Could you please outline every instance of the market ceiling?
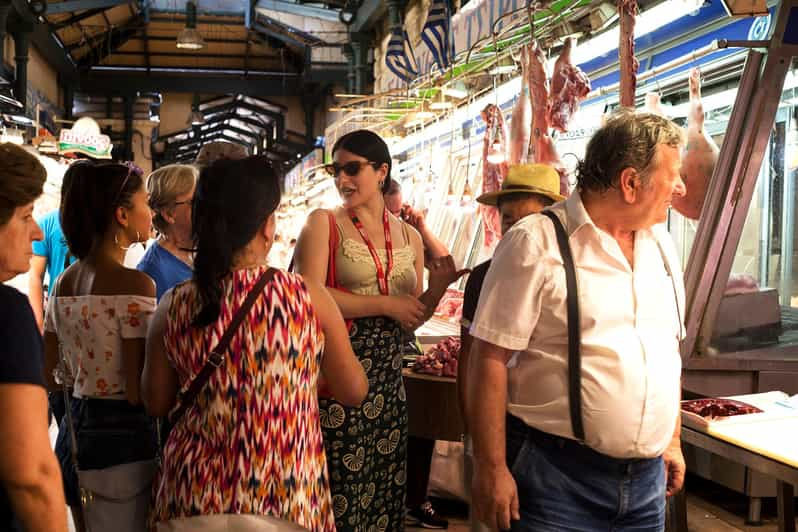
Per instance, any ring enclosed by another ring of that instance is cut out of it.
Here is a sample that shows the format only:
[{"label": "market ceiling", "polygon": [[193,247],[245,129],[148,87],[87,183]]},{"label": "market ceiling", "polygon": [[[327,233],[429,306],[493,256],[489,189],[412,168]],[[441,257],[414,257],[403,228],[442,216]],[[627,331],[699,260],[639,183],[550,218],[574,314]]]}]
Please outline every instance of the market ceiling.
[{"label": "market ceiling", "polygon": [[347,77],[347,63],[342,51],[350,30],[365,30],[374,25],[385,9],[382,2],[370,0],[328,0],[311,3],[288,0],[197,0],[197,29],[204,39],[205,47],[197,52],[176,48],[177,36],[186,25],[186,0],[70,0],[55,2],[43,0],[10,0],[18,16],[11,24],[32,29],[31,40],[63,80],[83,92],[167,91],[192,92],[197,90],[196,78],[202,78],[202,92],[248,94],[261,96],[296,95],[308,85],[345,84]]}]

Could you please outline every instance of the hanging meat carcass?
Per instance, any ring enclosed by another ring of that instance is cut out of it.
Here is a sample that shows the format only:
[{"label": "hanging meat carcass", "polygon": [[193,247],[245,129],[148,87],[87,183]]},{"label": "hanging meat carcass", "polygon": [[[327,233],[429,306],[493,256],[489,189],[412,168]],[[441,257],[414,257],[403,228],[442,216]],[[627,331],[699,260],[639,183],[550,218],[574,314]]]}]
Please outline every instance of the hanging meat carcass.
[{"label": "hanging meat carcass", "polygon": [[510,129],[509,164],[527,163],[531,131],[531,109],[529,89],[527,77],[527,73],[529,68],[529,58],[530,52],[528,44],[521,51],[522,88],[511,117]]},{"label": "hanging meat carcass", "polygon": [[549,132],[550,125],[549,118],[551,102],[549,96],[549,81],[546,71],[546,59],[544,53],[535,40],[530,44],[528,80],[532,106],[532,117],[531,138],[530,142],[533,162],[551,165],[560,173],[560,193],[566,197],[569,192],[569,186],[565,167],[559,157]]},{"label": "hanging meat carcass", "polygon": [[719,150],[715,143],[704,128],[704,112],[701,100],[700,71],[695,67],[691,72],[689,79],[689,92],[690,106],[688,115],[687,134],[687,143],[682,155],[681,168],[681,173],[687,192],[684,197],[673,197],[672,206],[679,212],[690,219],[698,219],[700,215],[711,178],[718,158]]},{"label": "hanging meat carcass", "polygon": [[620,106],[634,108],[635,104],[636,79],[639,63],[634,54],[634,33],[635,19],[637,12],[637,0],[618,0],[619,24],[619,51],[620,73]]},{"label": "hanging meat carcass", "polygon": [[566,38],[563,48],[555,64],[551,80],[551,103],[549,111],[549,119],[551,127],[562,132],[567,132],[568,125],[579,106],[579,102],[587,96],[591,89],[590,81],[586,74],[571,62],[571,54],[574,38]]},{"label": "hanging meat carcass", "polygon": [[[483,175],[482,194],[498,191],[508,172],[507,151],[507,128],[500,109],[495,104],[489,104],[480,113],[486,125],[485,136],[483,142]],[[485,236],[484,242],[487,247],[492,246],[494,242],[498,240],[501,234],[501,226],[499,213],[497,207],[479,204]]]}]

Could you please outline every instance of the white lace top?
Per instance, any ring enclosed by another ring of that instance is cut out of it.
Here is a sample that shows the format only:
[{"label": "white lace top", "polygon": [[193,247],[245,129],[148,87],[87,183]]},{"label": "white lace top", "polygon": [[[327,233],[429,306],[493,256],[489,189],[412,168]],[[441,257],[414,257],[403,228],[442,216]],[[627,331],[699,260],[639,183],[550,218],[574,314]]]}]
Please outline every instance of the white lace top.
[{"label": "white lace top", "polygon": [[63,353],[69,365],[69,372],[74,381],[74,396],[79,397],[108,397],[126,394],[126,378],[122,353],[122,339],[145,338],[148,325],[156,306],[156,299],[134,295],[88,295],[78,296],[50,297],[45,321],[45,331],[57,334]]},{"label": "white lace top", "polygon": [[[338,283],[345,287],[355,294],[364,295],[380,295],[378,284],[375,264],[367,246],[363,243],[350,238],[343,238],[341,244],[336,253],[336,275]],[[417,279],[415,267],[415,251],[410,243],[393,251],[393,267],[388,277],[390,295],[411,295],[415,294]],[[378,249],[377,251],[384,268],[387,264],[387,255],[385,249]]]}]

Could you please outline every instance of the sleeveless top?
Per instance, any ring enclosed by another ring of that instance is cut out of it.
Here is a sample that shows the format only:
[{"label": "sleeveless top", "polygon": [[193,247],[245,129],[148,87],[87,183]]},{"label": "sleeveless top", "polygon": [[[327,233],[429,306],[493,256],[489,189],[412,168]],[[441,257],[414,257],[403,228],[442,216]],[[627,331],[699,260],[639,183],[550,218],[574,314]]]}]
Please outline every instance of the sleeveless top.
[{"label": "sleeveless top", "polygon": [[[324,344],[322,328],[312,306],[307,288],[299,275],[277,271],[231,341],[224,363],[210,378],[194,404],[174,426],[164,449],[162,470],[154,485],[155,504],[153,510],[155,522],[186,516],[231,513],[265,515],[288,520],[314,531],[334,531],[334,523],[317,400],[317,384]],[[198,291],[193,281],[178,285],[173,293],[164,340],[168,358],[178,376],[180,389],[184,391],[203,366],[209,353],[217,344],[233,316],[265,269],[265,267],[236,271],[224,278],[220,317],[216,323],[201,329],[190,324],[200,308]]]},{"label": "sleeveless top", "polygon": [[[344,237],[340,225],[336,224],[338,229],[341,243],[336,251],[336,280],[343,287],[358,295],[380,295],[375,264],[366,244],[360,239]],[[393,254],[393,267],[388,277],[389,295],[415,295],[417,277],[415,267],[415,251],[411,245],[406,222],[402,222],[403,247],[394,247]],[[377,253],[384,267],[388,266],[386,249],[376,249]]]}]

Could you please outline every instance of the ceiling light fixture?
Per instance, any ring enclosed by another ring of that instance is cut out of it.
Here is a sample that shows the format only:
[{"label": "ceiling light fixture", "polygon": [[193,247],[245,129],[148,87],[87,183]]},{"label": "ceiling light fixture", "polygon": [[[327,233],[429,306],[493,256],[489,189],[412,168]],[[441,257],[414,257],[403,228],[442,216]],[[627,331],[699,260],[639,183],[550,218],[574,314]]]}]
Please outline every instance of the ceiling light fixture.
[{"label": "ceiling light fixture", "polygon": [[181,31],[178,36],[176,46],[181,49],[194,50],[199,50],[205,47],[205,43],[202,37],[196,29],[197,17],[197,8],[196,4],[193,0],[189,0],[186,4],[186,25]]}]

